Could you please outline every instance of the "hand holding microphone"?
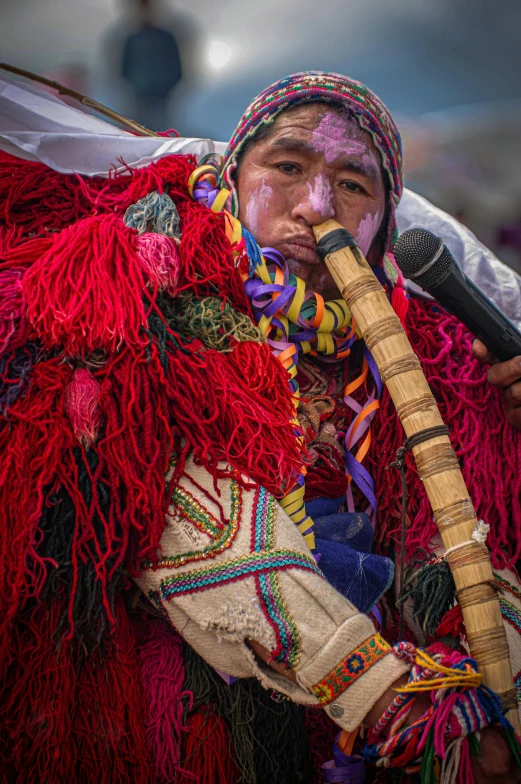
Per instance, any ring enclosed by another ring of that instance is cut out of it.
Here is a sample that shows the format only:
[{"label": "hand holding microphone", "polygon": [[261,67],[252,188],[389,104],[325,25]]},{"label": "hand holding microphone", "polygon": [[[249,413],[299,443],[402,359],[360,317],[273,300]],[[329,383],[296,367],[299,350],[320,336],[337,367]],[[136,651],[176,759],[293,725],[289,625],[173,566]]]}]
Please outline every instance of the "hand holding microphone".
[{"label": "hand holding microphone", "polygon": [[489,383],[501,389],[508,420],[511,425],[521,430],[521,334],[517,328],[477,286],[464,274],[441,239],[425,229],[415,228],[402,233],[394,248],[396,261],[405,277],[415,282],[462,322],[478,339],[473,346],[473,354],[481,364],[491,364],[487,377]]}]

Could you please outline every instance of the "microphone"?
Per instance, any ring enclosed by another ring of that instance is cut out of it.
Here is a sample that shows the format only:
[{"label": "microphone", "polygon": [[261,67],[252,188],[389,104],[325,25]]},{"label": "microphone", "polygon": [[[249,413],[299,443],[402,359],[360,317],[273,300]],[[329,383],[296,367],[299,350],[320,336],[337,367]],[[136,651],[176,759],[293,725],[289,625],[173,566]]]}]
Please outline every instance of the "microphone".
[{"label": "microphone", "polygon": [[497,307],[462,271],[441,238],[425,229],[414,228],[406,231],[398,238],[393,250],[397,264],[405,277],[416,283],[433,297],[468,328],[470,332],[482,341],[498,360],[505,361],[521,354],[521,333],[516,327]]}]

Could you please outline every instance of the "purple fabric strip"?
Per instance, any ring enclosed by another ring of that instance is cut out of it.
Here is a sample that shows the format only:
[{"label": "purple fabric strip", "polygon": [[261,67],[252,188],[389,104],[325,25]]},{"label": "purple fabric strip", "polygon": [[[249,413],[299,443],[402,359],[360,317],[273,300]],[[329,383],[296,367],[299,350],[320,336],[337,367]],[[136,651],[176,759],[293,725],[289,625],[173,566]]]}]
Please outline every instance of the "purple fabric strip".
[{"label": "purple fabric strip", "polygon": [[342,752],[338,746],[339,734],[336,739],[333,749],[333,759],[322,765],[322,777],[324,784],[362,784],[365,780],[365,769],[362,757],[355,755],[347,755]]},{"label": "purple fabric strip", "polygon": [[214,669],[214,670],[227,684],[229,686],[238,681],[238,677],[233,676],[229,675],[226,673],[215,668]]}]

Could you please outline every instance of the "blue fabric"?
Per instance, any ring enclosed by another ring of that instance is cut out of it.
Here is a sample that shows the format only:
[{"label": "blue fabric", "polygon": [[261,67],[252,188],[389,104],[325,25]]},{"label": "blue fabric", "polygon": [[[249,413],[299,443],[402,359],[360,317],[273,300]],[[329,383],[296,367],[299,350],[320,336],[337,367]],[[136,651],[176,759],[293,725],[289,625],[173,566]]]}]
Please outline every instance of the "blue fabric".
[{"label": "blue fabric", "polygon": [[306,503],[306,510],[314,522],[316,552],[320,554],[319,566],[330,583],[362,613],[367,613],[391,585],[394,574],[394,563],[389,559],[371,553],[373,533],[369,517],[363,513],[338,512],[343,499],[317,499]]}]

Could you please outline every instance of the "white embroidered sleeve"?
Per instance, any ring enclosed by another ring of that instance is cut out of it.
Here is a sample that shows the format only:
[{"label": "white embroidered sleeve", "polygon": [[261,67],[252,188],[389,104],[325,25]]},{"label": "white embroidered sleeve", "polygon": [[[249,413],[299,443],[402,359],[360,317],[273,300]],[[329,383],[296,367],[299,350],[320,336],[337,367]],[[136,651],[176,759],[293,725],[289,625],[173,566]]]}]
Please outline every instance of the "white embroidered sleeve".
[{"label": "white embroidered sleeve", "polygon": [[[340,726],[350,730],[358,726],[376,701],[407,668],[378,636],[370,619],[360,613],[326,581],[298,530],[273,498],[262,488],[244,489],[235,481],[219,480],[220,497],[214,491],[213,480],[206,471],[190,463],[175,492],[162,541],[162,553],[157,564],[144,570],[136,582],[148,597],[165,612],[171,622],[190,645],[215,668],[235,677],[257,677],[266,688],[272,688],[299,703],[322,704]],[[295,672],[298,686],[256,659],[245,640],[255,640],[269,650],[273,658]]]}]

